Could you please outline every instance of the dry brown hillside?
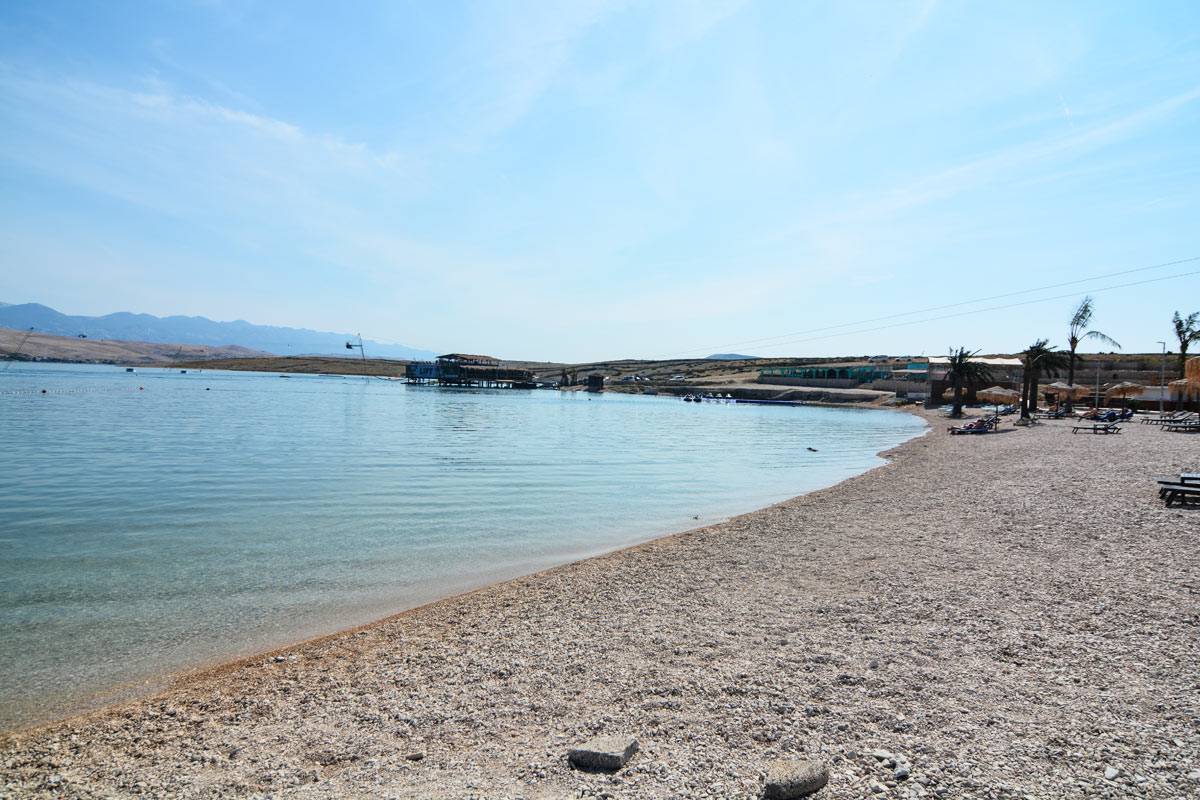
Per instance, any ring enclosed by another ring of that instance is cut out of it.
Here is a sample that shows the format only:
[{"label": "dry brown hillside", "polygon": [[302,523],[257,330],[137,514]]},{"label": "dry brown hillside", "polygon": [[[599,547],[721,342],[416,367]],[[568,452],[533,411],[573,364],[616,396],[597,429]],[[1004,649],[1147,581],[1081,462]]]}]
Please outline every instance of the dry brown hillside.
[{"label": "dry brown hillside", "polygon": [[0,360],[72,362],[76,363],[147,364],[165,364],[178,359],[213,360],[238,359],[269,354],[236,345],[218,347],[67,337],[0,328]]}]

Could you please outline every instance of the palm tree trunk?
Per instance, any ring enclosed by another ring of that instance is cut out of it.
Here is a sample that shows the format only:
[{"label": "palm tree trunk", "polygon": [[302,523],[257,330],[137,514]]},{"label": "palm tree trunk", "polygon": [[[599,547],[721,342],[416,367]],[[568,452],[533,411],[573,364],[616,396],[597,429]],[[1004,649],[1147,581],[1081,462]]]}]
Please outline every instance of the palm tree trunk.
[{"label": "palm tree trunk", "polygon": [[1030,369],[1027,365],[1024,370],[1020,403],[1020,418],[1029,420],[1030,416],[1028,400],[1029,390],[1029,381]]},{"label": "palm tree trunk", "polygon": [[1029,419],[1033,410],[1036,406],[1036,392],[1039,379],[1039,371],[1036,366],[1027,366],[1025,370],[1022,393],[1021,404],[1021,417],[1024,419]]},{"label": "palm tree trunk", "polygon": [[[1074,386],[1075,367],[1076,359],[1075,346],[1070,347],[1068,382],[1069,386]],[[1067,412],[1073,411],[1073,404],[1072,395],[1068,393],[1065,405]]]}]

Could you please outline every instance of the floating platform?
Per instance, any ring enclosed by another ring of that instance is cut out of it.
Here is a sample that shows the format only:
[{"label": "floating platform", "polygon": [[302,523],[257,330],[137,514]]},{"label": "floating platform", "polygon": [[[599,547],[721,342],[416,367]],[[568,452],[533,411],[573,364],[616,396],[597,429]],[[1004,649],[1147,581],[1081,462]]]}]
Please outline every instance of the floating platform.
[{"label": "floating platform", "polygon": [[809,404],[808,401],[774,400],[756,399],[745,399],[737,398],[731,401],[738,404],[778,405],[787,406],[805,406]]}]

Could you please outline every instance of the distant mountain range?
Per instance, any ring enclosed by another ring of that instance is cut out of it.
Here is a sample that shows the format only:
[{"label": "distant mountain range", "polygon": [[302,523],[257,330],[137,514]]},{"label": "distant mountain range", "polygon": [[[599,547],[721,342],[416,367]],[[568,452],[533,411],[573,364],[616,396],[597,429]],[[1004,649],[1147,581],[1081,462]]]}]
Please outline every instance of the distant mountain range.
[{"label": "distant mountain range", "polygon": [[705,357],[707,360],[749,360],[759,358],[758,356],[735,354],[713,354]]},{"label": "distant mountain range", "polygon": [[[202,317],[172,316],[162,318],[147,314],[120,312],[98,317],[66,315],[38,303],[12,304],[0,302],[0,328],[27,330],[32,327],[37,333],[105,339],[221,347],[234,345],[280,355],[357,355],[357,348],[352,352],[345,348],[346,342],[355,339],[354,335],[273,326],[255,325],[245,321],[218,322]],[[400,345],[389,345],[363,339],[366,357],[426,360],[437,356],[433,352]]]}]

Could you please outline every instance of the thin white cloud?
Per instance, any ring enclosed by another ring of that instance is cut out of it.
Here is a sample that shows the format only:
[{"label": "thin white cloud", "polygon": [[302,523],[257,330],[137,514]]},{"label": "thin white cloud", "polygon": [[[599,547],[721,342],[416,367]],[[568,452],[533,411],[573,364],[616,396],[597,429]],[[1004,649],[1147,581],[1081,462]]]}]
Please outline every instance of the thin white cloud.
[{"label": "thin white cloud", "polygon": [[872,219],[943,200],[999,182],[1025,176],[1027,167],[1043,166],[1059,157],[1077,157],[1127,139],[1200,97],[1199,88],[1160,101],[1097,127],[1026,143],[992,153],[911,182],[903,186],[851,197],[841,212],[817,224],[824,224]]},{"label": "thin white cloud", "polygon": [[746,0],[708,0],[702,3],[695,0],[665,0],[655,4],[658,14],[655,38],[658,54],[697,42],[734,15],[746,5]]},{"label": "thin white cloud", "polygon": [[256,205],[302,186],[311,194],[325,194],[332,201],[346,192],[343,180],[360,181],[360,190],[386,183],[389,191],[411,184],[419,171],[418,160],[393,151],[378,152],[361,144],[309,133],[289,122],[173,93],[156,82],[145,88],[123,88],[82,81],[55,82],[5,73],[0,76],[1,117],[9,119],[8,132],[0,135],[7,159],[57,176],[62,180],[163,213],[189,218],[215,211],[253,216],[270,211],[271,216],[296,209],[296,195],[270,210]]},{"label": "thin white cloud", "polygon": [[515,14],[511,4],[503,2],[475,2],[470,8],[471,32],[457,55],[458,69],[453,81],[455,94],[463,98],[452,133],[462,149],[477,150],[522,119],[553,84],[570,59],[571,45],[593,25],[620,9],[621,3],[608,0],[592,0],[585,2],[561,3],[536,3],[536,12]]}]

